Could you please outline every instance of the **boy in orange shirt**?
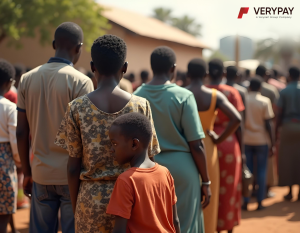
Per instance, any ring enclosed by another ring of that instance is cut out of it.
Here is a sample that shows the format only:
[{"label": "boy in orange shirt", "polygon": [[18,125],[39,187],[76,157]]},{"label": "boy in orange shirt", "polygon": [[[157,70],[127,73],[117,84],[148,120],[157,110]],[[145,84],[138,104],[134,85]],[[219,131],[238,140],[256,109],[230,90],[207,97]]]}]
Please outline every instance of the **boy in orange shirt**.
[{"label": "boy in orange shirt", "polygon": [[168,169],[153,162],[149,159],[147,149],[152,136],[152,131],[149,119],[143,115],[138,113],[128,113],[116,119],[110,128],[109,135],[112,145],[111,153],[115,156],[118,163],[121,164],[130,163],[131,168],[120,175],[117,180],[106,212],[116,216],[115,227],[112,233],[154,233],[152,232],[160,233],[179,233],[180,229],[176,206],[177,199],[174,186],[174,181]]}]

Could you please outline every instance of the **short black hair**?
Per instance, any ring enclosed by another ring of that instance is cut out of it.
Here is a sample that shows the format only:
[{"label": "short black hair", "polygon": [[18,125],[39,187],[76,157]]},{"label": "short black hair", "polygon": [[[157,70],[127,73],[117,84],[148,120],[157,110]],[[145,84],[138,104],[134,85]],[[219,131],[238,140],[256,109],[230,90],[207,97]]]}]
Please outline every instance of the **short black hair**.
[{"label": "short black hair", "polygon": [[26,69],[24,65],[20,64],[16,64],[14,65],[15,71],[15,76],[18,77],[19,77],[26,72]]},{"label": "short black hair", "polygon": [[261,87],[262,82],[261,78],[257,77],[255,77],[250,80],[250,84],[249,87],[251,91],[259,91]]},{"label": "short black hair", "polygon": [[141,71],[141,74],[140,74],[142,82],[144,83],[148,81],[149,73],[147,70],[145,70]]},{"label": "short black hair", "polygon": [[83,42],[83,32],[80,26],[75,23],[71,22],[65,22],[61,24],[57,27],[57,28],[54,35],[55,41],[56,46],[59,48],[65,48],[70,49],[79,44]]},{"label": "short black hair", "polygon": [[216,79],[223,75],[224,70],[224,66],[222,60],[215,58],[217,59],[212,59],[209,63],[209,73],[211,77],[211,78]]},{"label": "short black hair", "polygon": [[0,86],[1,86],[7,82],[11,81],[10,80],[15,78],[15,70],[13,65],[7,61],[3,59],[0,59]]},{"label": "short black hair", "polygon": [[158,47],[152,52],[151,57],[151,67],[153,71],[153,73],[158,74],[163,74],[168,72],[176,62],[176,57],[175,52],[169,47],[165,46],[161,46],[159,47]]},{"label": "short black hair", "polygon": [[134,112],[130,113],[128,113],[123,115],[119,117],[113,122],[112,126],[117,126],[121,128],[121,134],[126,137],[132,138],[132,139],[136,138],[147,148],[151,140],[152,136],[152,127],[150,122],[148,118],[144,115],[140,113]]},{"label": "short black hair", "polygon": [[263,65],[259,65],[256,70],[256,75],[260,75],[258,76],[263,77],[266,75],[267,70],[265,66]]},{"label": "short black hair", "polygon": [[194,58],[196,59],[192,59],[188,64],[188,73],[191,79],[192,78],[201,78],[205,77],[207,68],[206,62],[203,59],[199,58]]},{"label": "short black hair", "polygon": [[105,35],[96,39],[93,44],[91,48],[91,56],[95,66],[98,71],[99,72],[105,75],[112,75],[117,73],[121,69],[125,62],[127,51],[127,47],[125,42],[120,38],[114,35]]},{"label": "short black hair", "polygon": [[245,70],[245,75],[248,76],[250,76],[250,70],[248,69]]},{"label": "short black hair", "polygon": [[228,66],[226,69],[226,78],[230,80],[231,80],[235,79],[238,74],[238,69],[234,66]]},{"label": "short black hair", "polygon": [[90,71],[87,71],[86,76],[90,78],[91,80],[94,76],[94,73]]},{"label": "short black hair", "polygon": [[299,80],[300,75],[300,71],[298,67],[294,66],[292,66],[291,68],[290,66],[289,73],[289,74],[292,80],[296,81]]}]

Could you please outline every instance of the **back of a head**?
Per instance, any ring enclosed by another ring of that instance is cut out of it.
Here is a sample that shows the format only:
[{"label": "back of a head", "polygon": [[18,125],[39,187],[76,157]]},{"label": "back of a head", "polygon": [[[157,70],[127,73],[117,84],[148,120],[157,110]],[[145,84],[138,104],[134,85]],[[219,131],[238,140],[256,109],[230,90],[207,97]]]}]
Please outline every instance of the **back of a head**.
[{"label": "back of a head", "polygon": [[222,77],[223,72],[224,70],[224,66],[222,60],[218,59],[213,59],[209,62],[208,67],[209,65],[209,73],[210,77],[214,79],[218,79],[218,78]]},{"label": "back of a head", "polygon": [[60,25],[57,28],[54,35],[56,47],[59,48],[68,50],[73,48],[83,42],[83,32],[80,26],[72,22],[65,22]]},{"label": "back of a head", "polygon": [[148,81],[149,76],[149,72],[145,70],[143,70],[140,75],[141,77],[142,82],[145,83]]},{"label": "back of a head", "polygon": [[234,66],[228,66],[226,69],[226,78],[229,80],[234,80],[236,77],[238,73],[238,69]]},{"label": "back of a head", "polygon": [[207,67],[206,63],[203,59],[199,58],[194,58],[196,59],[192,59],[188,64],[188,73],[189,77],[193,79],[200,78],[204,78],[206,74]]},{"label": "back of a head", "polygon": [[15,71],[15,76],[18,77],[19,77],[26,72],[26,69],[24,65],[20,64],[16,64],[14,65]]},{"label": "back of a head", "polygon": [[292,80],[294,81],[298,81],[300,76],[300,71],[298,67],[294,66],[292,66],[291,68],[290,66],[289,73],[289,74]]},{"label": "back of a head", "polygon": [[158,47],[152,52],[151,57],[151,67],[154,74],[164,74],[169,72],[169,71],[173,66],[176,62],[176,56],[174,51],[170,48],[166,46],[161,46],[159,47]]},{"label": "back of a head", "polygon": [[125,62],[127,51],[127,47],[125,42],[120,38],[114,35],[105,35],[96,39],[93,44],[91,50],[91,56],[94,64],[99,73],[105,75],[113,75],[117,73],[121,69]]},{"label": "back of a head", "polygon": [[7,61],[3,59],[0,59],[0,87],[4,84],[10,81],[10,80],[15,78],[15,70],[13,65]]},{"label": "back of a head", "polygon": [[116,119],[112,124],[121,128],[121,132],[123,136],[128,137],[132,139],[136,138],[147,148],[149,143],[150,143],[152,136],[152,129],[151,124],[148,118],[144,115],[140,113],[134,112],[130,113],[128,113],[121,116]]},{"label": "back of a head", "polygon": [[265,66],[261,65],[259,65],[256,70],[256,75],[258,75],[263,78],[266,74],[267,70]]},{"label": "back of a head", "polygon": [[246,69],[245,72],[246,77],[249,77],[250,75],[250,70],[248,69]]},{"label": "back of a head", "polygon": [[262,82],[260,78],[259,77],[255,77],[250,80],[250,84],[249,86],[250,90],[256,92],[260,90]]}]

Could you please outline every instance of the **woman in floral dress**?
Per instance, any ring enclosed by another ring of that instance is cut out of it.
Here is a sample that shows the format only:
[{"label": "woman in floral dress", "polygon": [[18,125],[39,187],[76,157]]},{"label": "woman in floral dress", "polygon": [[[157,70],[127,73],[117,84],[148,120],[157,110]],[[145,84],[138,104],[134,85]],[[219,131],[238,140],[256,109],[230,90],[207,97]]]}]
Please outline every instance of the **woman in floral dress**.
[{"label": "woman in floral dress", "polygon": [[[121,39],[112,35],[106,35],[96,39],[91,49],[92,57],[91,67],[98,82],[98,89],[87,95],[77,98],[69,104],[66,114],[59,129],[55,143],[69,151],[68,173],[69,187],[74,213],[75,211],[75,226],[76,232],[104,233],[108,233],[112,232],[114,225],[114,217],[106,213],[106,208],[109,202],[114,185],[118,176],[128,168],[129,164],[121,166],[114,159],[109,152],[111,145],[108,134],[111,125],[116,118],[124,114],[131,112],[138,112],[147,116],[153,125],[152,116],[150,106],[146,99],[132,95],[120,89],[119,84],[120,80],[127,69],[126,54],[126,43]],[[160,152],[156,133],[153,126],[153,136],[152,141],[149,146],[149,156],[152,157]]]}]

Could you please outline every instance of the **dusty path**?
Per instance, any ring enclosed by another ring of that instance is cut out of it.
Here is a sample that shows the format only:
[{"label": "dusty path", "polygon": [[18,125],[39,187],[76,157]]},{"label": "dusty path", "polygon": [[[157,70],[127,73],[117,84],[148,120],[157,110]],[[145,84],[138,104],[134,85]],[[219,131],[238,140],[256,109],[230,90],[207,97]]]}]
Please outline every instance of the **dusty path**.
[{"label": "dusty path", "polygon": [[[300,233],[300,202],[295,200],[291,202],[283,201],[283,197],[287,192],[288,188],[273,188],[272,191],[276,193],[276,196],[277,197],[265,200],[264,204],[269,207],[262,211],[255,211],[256,204],[250,204],[250,212],[242,212],[242,220],[241,225],[235,228],[234,233]],[[28,233],[29,212],[28,208],[23,210],[19,210],[15,216],[15,223],[18,230],[22,233]],[[296,197],[298,190],[294,189],[294,196]]]}]

